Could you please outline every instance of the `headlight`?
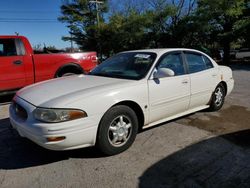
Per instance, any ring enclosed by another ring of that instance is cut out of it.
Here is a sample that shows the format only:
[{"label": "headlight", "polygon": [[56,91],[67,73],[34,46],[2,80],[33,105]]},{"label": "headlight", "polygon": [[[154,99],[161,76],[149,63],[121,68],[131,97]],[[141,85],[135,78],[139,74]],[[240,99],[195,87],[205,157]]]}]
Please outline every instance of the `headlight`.
[{"label": "headlight", "polygon": [[40,108],[36,108],[33,113],[35,118],[36,119],[43,122],[54,123],[68,121],[77,119],[87,117],[87,113],[81,110],[67,109],[52,109]]}]

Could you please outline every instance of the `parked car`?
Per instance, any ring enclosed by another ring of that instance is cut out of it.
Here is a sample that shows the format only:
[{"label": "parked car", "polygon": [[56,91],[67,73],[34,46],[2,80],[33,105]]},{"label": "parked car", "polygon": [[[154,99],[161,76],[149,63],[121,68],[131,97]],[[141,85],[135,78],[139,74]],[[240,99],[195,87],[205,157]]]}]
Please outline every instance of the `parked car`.
[{"label": "parked car", "polygon": [[47,54],[34,54],[33,50],[27,38],[22,36],[0,36],[0,95],[6,94],[12,91],[34,83],[53,78],[75,74],[87,73],[97,65],[97,59],[96,52],[76,53],[69,53]]},{"label": "parked car", "polygon": [[[218,52],[214,54],[216,58],[216,59],[221,60],[224,58],[224,50],[218,50]],[[235,50],[231,49],[229,52],[230,59],[235,59],[236,54],[238,51],[239,50]]]},{"label": "parked car", "polygon": [[246,48],[244,48],[240,50],[236,53],[236,56],[235,54],[236,59],[250,59],[250,49]]},{"label": "parked car", "polygon": [[215,61],[205,54],[197,50],[181,49],[157,49],[122,52],[106,60],[98,66],[87,75],[73,76],[60,78],[32,85],[18,91],[10,107],[10,121],[13,127],[18,131],[20,135],[28,138],[43,147],[53,150],[67,150],[97,145],[103,153],[110,155],[117,154],[129,148],[134,141],[138,130],[146,128],[204,109],[208,108],[213,111],[219,110],[223,105],[225,97],[232,91],[234,84],[231,68],[224,66],[218,66]]},{"label": "parked car", "polygon": [[236,59],[236,53],[239,51],[237,50],[230,50],[230,59]]}]

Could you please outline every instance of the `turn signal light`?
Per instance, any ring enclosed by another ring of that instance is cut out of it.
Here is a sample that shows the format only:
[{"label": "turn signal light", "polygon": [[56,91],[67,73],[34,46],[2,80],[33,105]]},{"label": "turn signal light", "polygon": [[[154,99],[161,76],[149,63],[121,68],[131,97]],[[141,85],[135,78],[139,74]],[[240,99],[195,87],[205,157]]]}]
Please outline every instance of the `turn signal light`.
[{"label": "turn signal light", "polygon": [[62,141],[63,140],[67,138],[65,136],[61,136],[59,137],[47,137],[47,141],[50,142]]}]

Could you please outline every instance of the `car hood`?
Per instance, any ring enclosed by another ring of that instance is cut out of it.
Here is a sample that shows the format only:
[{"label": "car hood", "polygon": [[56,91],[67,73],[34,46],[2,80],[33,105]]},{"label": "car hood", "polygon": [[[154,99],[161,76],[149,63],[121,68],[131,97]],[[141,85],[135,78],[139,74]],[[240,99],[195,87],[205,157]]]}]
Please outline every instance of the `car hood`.
[{"label": "car hood", "polygon": [[132,80],[121,79],[102,77],[98,76],[86,75],[80,75],[78,76],[73,76],[60,78],[38,83],[24,88],[17,92],[17,96],[32,104],[36,106],[45,107],[64,107],[68,103],[75,101],[79,98],[88,100],[88,96],[92,96],[98,94],[118,88],[123,87],[124,84],[131,82],[136,82]]}]

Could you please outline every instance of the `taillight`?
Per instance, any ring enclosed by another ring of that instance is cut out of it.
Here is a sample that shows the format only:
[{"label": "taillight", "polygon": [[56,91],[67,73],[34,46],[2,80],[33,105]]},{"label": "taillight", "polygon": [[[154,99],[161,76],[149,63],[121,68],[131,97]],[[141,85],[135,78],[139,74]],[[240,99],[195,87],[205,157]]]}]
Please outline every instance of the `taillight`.
[{"label": "taillight", "polygon": [[91,61],[95,63],[99,62],[98,61],[98,58],[95,56],[91,56]]}]

